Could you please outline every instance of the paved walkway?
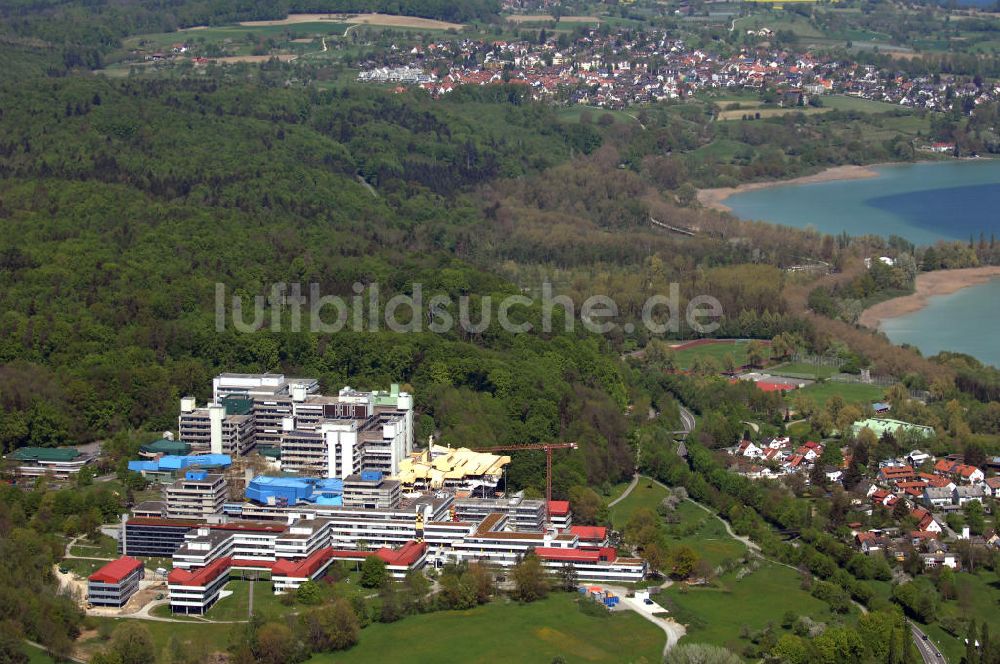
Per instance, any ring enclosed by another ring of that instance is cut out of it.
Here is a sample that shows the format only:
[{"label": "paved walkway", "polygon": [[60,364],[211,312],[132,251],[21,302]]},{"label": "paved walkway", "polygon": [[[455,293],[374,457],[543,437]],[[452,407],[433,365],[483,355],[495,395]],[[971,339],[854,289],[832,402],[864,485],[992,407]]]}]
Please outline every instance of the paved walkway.
[{"label": "paved walkway", "polygon": [[618,610],[631,610],[661,628],[667,636],[663,651],[664,656],[673,648],[686,633],[685,626],[671,618],[664,618],[658,617],[636,605],[634,598],[626,598],[627,594],[635,591],[619,586],[601,583],[600,587],[611,591],[620,597],[621,601],[618,606]]},{"label": "paved walkway", "polygon": [[612,501],[608,503],[608,507],[610,508],[614,506],[618,503],[627,498],[637,485],[640,475],[635,473],[630,483],[623,492],[622,494]]}]

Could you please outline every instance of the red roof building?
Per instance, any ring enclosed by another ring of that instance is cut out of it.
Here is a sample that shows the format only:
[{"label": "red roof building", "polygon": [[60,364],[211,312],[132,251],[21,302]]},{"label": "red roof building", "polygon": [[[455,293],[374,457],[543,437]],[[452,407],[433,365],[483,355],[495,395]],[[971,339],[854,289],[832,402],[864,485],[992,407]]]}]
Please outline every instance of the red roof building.
[{"label": "red roof building", "polygon": [[607,537],[607,531],[606,527],[600,526],[581,526],[575,525],[570,527],[570,532],[578,537],[581,542],[596,543],[600,543],[605,541]]},{"label": "red roof building", "polygon": [[561,501],[553,500],[549,502],[549,511],[552,516],[567,516],[570,511],[570,505],[569,501]]},{"label": "red roof building", "polygon": [[110,584],[117,584],[123,581],[136,571],[143,569],[143,563],[135,558],[124,556],[105,565],[91,574],[88,578],[91,581]]}]

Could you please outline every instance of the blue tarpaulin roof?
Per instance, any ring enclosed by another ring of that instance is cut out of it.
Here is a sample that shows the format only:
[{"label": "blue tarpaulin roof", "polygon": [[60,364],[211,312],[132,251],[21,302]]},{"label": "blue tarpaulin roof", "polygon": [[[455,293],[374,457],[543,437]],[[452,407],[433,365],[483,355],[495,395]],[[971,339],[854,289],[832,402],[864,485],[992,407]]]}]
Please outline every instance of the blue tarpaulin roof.
[{"label": "blue tarpaulin roof", "polygon": [[184,456],[168,455],[164,456],[154,461],[130,461],[128,467],[135,472],[179,471],[192,466],[199,466],[204,468],[213,467],[229,467],[232,463],[231,456],[222,454]]}]

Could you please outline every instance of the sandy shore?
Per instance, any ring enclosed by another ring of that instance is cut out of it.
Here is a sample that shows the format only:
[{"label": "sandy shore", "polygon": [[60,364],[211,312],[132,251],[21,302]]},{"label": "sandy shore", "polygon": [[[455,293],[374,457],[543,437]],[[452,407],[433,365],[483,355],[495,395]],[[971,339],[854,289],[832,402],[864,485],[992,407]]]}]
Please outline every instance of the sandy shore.
[{"label": "sandy shore", "polygon": [[780,186],[800,184],[808,184],[840,180],[864,179],[878,177],[879,173],[870,167],[853,165],[844,165],[827,169],[818,173],[793,179],[750,183],[740,185],[736,187],[728,187],[698,190],[697,199],[704,207],[727,212],[732,210],[723,203],[728,198],[736,194],[755,190]]},{"label": "sandy shore", "polygon": [[858,321],[863,325],[877,329],[883,320],[908,314],[921,310],[926,306],[930,297],[938,295],[946,295],[967,287],[981,284],[1000,276],[1000,266],[981,267],[950,270],[942,270],[919,274],[916,279],[915,290],[913,294],[881,302],[865,310]]}]

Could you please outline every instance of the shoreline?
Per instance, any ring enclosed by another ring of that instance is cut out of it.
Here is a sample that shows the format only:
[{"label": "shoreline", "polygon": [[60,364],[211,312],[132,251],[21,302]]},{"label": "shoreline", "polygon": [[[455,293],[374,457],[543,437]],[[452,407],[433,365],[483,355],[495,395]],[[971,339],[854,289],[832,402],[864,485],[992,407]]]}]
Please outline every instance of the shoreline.
[{"label": "shoreline", "polygon": [[849,165],[835,166],[813,174],[785,180],[775,180],[742,184],[735,187],[724,187],[698,190],[697,199],[703,207],[723,212],[732,212],[731,208],[725,205],[724,201],[734,195],[756,190],[789,185],[812,184],[833,181],[867,179],[881,176],[874,168],[878,166],[884,166],[890,164],[875,164],[867,166]]},{"label": "shoreline", "polygon": [[980,267],[933,271],[919,274],[916,279],[915,293],[880,302],[863,311],[859,319],[861,325],[877,330],[883,321],[917,312],[926,307],[931,297],[950,294],[969,287],[984,284],[995,278],[1000,277],[1000,266],[984,266]]}]

